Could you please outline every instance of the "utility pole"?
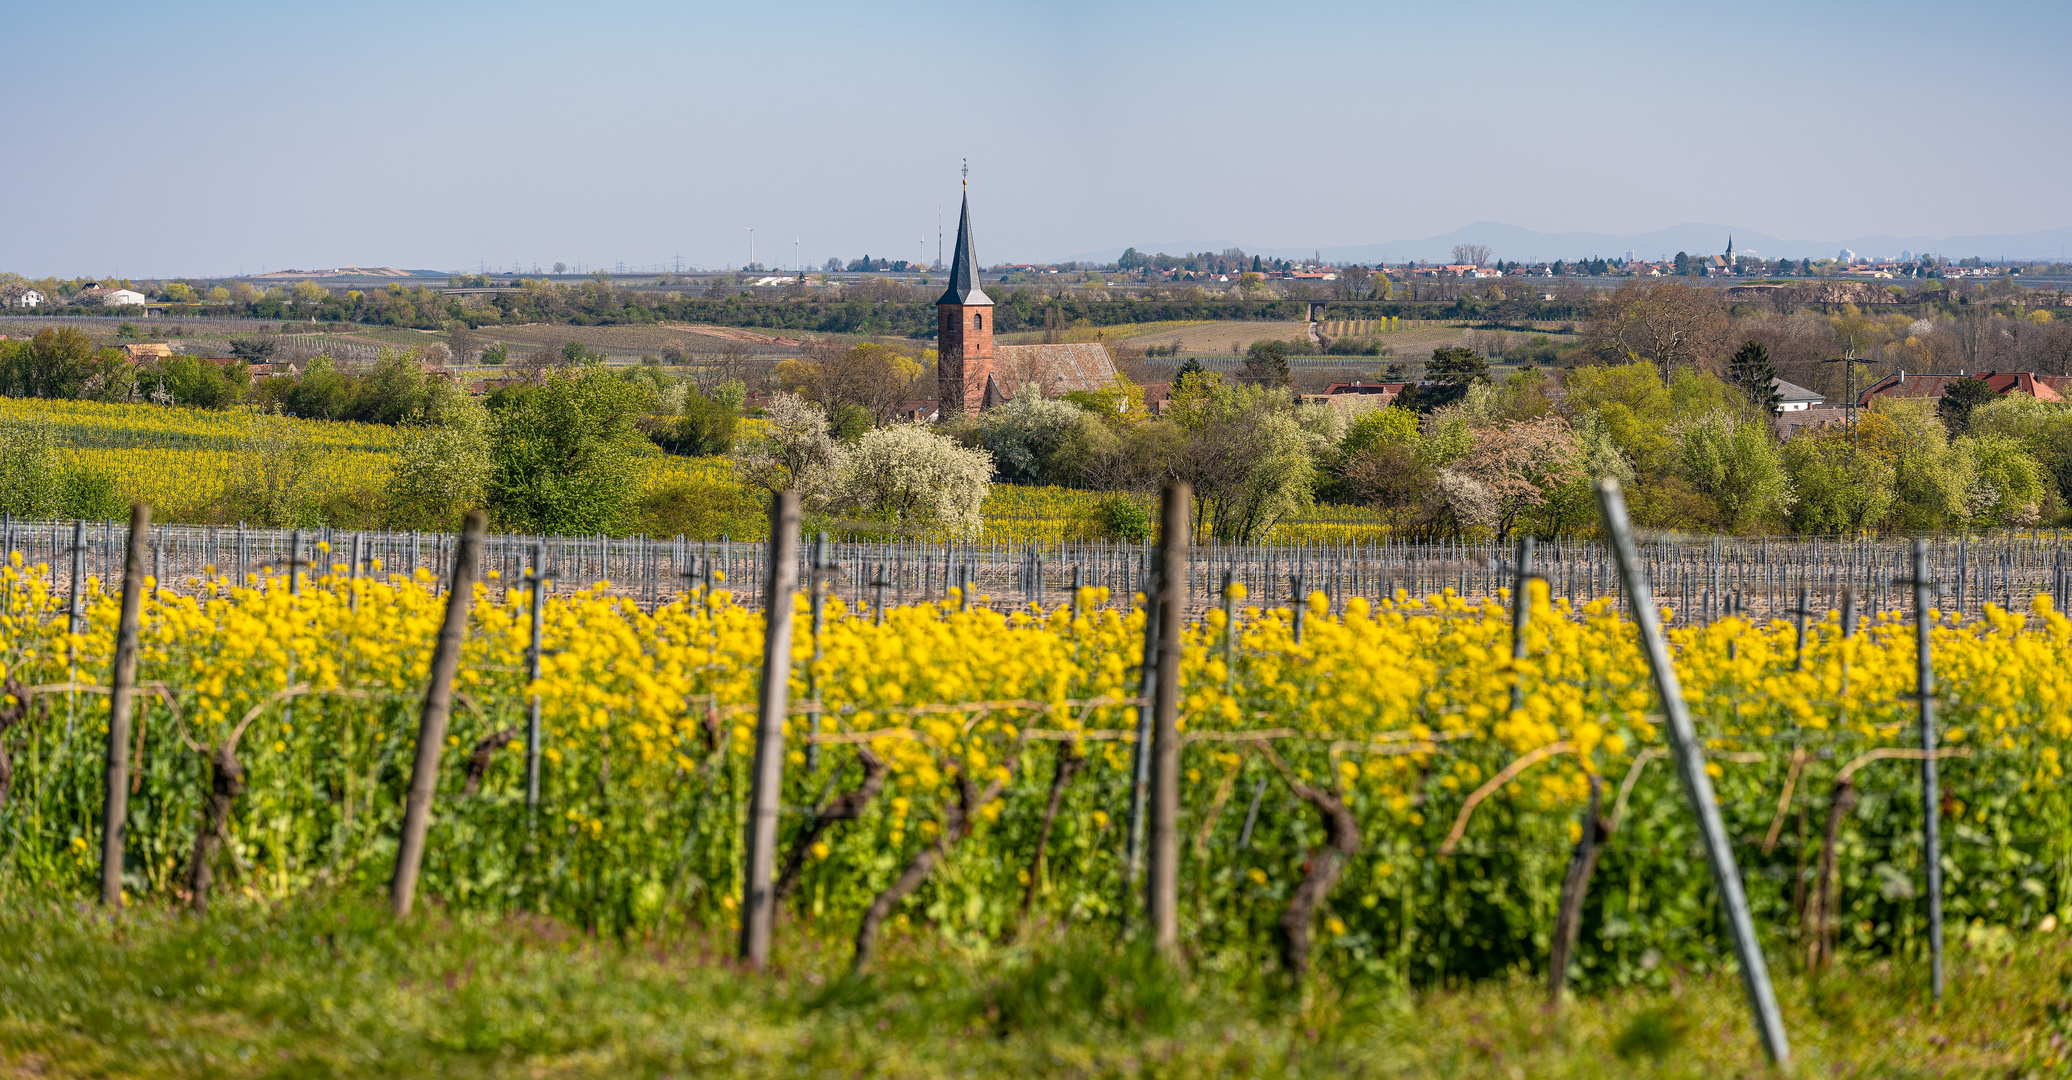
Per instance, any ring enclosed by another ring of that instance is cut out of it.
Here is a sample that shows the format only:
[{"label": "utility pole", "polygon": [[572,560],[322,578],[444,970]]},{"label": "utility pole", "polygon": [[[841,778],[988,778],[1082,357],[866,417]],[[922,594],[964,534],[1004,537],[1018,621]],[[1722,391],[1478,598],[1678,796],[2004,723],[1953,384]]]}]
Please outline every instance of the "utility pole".
[{"label": "utility pole", "polygon": [[1852,460],[1856,456],[1859,444],[1857,419],[1858,399],[1856,366],[1860,361],[1855,355],[1853,335],[1843,357],[1827,360],[1823,363],[1841,363],[1845,365],[1845,374],[1847,426],[1849,432]]}]

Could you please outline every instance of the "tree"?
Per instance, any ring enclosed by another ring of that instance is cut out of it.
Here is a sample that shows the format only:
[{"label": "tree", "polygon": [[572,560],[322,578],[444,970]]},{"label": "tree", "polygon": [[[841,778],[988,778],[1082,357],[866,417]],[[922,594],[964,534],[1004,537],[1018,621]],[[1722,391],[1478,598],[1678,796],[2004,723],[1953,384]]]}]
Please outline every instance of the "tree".
[{"label": "tree", "polygon": [[1894,501],[1884,524],[1903,531],[1923,532],[1961,526],[1967,521],[1966,495],[1973,479],[1974,462],[1951,445],[1945,426],[1937,420],[1930,402],[1923,399],[1900,399],[1887,396],[1876,400],[1868,412],[1859,415],[1856,437],[1861,452],[1890,464],[1894,475]]},{"label": "tree", "polygon": [[833,493],[838,472],[846,465],[846,452],[831,434],[828,416],[819,406],[797,395],[780,391],[770,400],[762,439],[732,451],[732,466],[738,482],[775,493],[797,489],[805,500],[823,501]]},{"label": "tree", "polygon": [[578,370],[553,374],[537,387],[507,388],[505,397],[494,402],[494,465],[488,489],[490,507],[501,527],[518,531],[576,534],[617,533],[624,529],[639,480],[634,453],[645,442],[633,424],[643,407],[643,392],[595,364]]},{"label": "tree", "polygon": [[1969,428],[1971,415],[1976,408],[1999,397],[1985,379],[1975,376],[1953,380],[1947,384],[1936,406],[1936,414],[1953,436],[1964,434]]},{"label": "tree", "polygon": [[1730,357],[1728,365],[1728,380],[1741,392],[1754,416],[1765,419],[1777,414],[1782,399],[1776,384],[1777,377],[1767,349],[1760,341],[1748,340]]},{"label": "tree", "polygon": [[816,343],[803,358],[779,362],[774,375],[782,388],[824,406],[832,418],[849,406],[862,411],[868,424],[883,424],[893,421],[927,369],[904,350],[874,342],[848,346],[835,343]]},{"label": "tree", "polygon": [[1679,365],[1710,367],[1724,351],[1732,327],[1716,290],[1698,287],[1677,280],[1646,285],[1630,280],[1599,302],[1590,319],[1588,343],[1602,355],[1649,361],[1656,365],[1661,381],[1668,382],[1672,371]]},{"label": "tree", "polygon": [[1188,376],[1202,374],[1205,369],[1198,359],[1189,356],[1176,370],[1172,385],[1175,390],[1179,388]]},{"label": "tree", "polygon": [[107,520],[122,512],[122,501],[116,497],[114,477],[83,466],[67,465],[60,455],[57,434],[47,425],[0,420],[0,510],[19,519],[77,518]]},{"label": "tree", "polygon": [[1842,432],[1800,435],[1784,443],[1780,456],[1795,495],[1790,517],[1793,528],[1799,533],[1854,536],[1876,527],[1890,511],[1895,499],[1893,466],[1873,454],[1853,453],[1847,436]]},{"label": "tree", "polygon": [[448,333],[447,344],[454,363],[465,366],[480,349],[479,337],[463,323],[457,325]]},{"label": "tree", "polygon": [[567,264],[561,261],[557,261],[552,264],[552,272],[556,275],[561,275],[567,273]]},{"label": "tree", "polygon": [[979,444],[989,453],[1000,478],[1010,483],[1066,484],[1073,478],[1063,475],[1056,459],[1080,423],[1100,423],[1072,402],[1046,398],[1025,388],[1012,401],[979,417]]},{"label": "tree", "polygon": [[1406,410],[1386,409],[1372,409],[1353,419],[1339,445],[1340,452],[1349,456],[1357,454],[1374,446],[1386,444],[1408,446],[1414,445],[1420,436],[1415,416]]},{"label": "tree", "polygon": [[1720,515],[1717,524],[1730,531],[1744,531],[1765,516],[1789,510],[1793,500],[1789,478],[1765,425],[1742,422],[1721,410],[1678,425],[1676,432],[1678,474],[1719,506]]},{"label": "tree", "polygon": [[679,452],[696,456],[711,456],[724,454],[732,450],[739,419],[738,407],[716,396],[708,396],[694,387],[686,387],[683,404],[674,427],[674,441]]},{"label": "tree", "polygon": [[1455,264],[1465,264],[1480,267],[1486,265],[1491,253],[1490,249],[1487,245],[1477,244],[1459,244],[1452,247],[1452,255]]},{"label": "tree", "polygon": [[958,447],[951,440],[918,424],[897,424],[865,432],[850,456],[840,484],[842,504],[870,518],[898,526],[906,534],[974,538],[983,526],[982,505],[990,487],[993,463],[986,451]]},{"label": "tree", "polygon": [[1979,433],[1958,439],[1952,448],[1969,460],[1971,481],[1966,490],[1966,522],[1974,527],[2030,527],[2038,524],[2046,482],[2044,469],[2011,437]]},{"label": "tree", "polygon": [[2008,394],[1973,408],[1968,420],[1968,434],[1975,436],[1997,435],[2015,439],[2030,457],[2036,461],[2053,480],[2061,500],[2072,497],[2072,409],[2062,405],[2045,403],[2026,395]]},{"label": "tree", "polygon": [[160,364],[155,373],[157,386],[170,396],[174,403],[197,408],[220,409],[229,407],[242,399],[251,383],[249,372],[243,363],[220,364],[182,355],[168,358]]},{"label": "tree", "polygon": [[1464,387],[1475,382],[1487,382],[1489,377],[1489,366],[1486,360],[1473,349],[1461,347],[1442,347],[1434,350],[1426,368],[1426,373],[1435,380]]},{"label": "tree", "polygon": [[1190,482],[1195,490],[1195,520],[1215,538],[1231,542],[1257,542],[1281,519],[1314,504],[1315,456],[1329,445],[1323,437],[1301,424],[1294,399],[1283,389],[1231,383],[1213,374],[1190,376],[1170,402],[1170,420],[1151,428],[1176,427],[1185,437],[1164,459],[1167,475]]},{"label": "tree", "polygon": [[1486,524],[1499,540],[1507,538],[1524,517],[1545,504],[1552,493],[1580,475],[1579,446],[1565,419],[1551,416],[1533,420],[1512,422],[1475,432],[1474,448],[1449,468],[1474,480],[1487,489],[1489,506]]},{"label": "tree", "polygon": [[237,451],[231,458],[231,472],[224,496],[239,519],[274,528],[315,524],[317,493],[315,487],[318,452],[306,426],[277,412],[253,414],[248,420]]},{"label": "tree", "polygon": [[277,350],[277,342],[271,339],[255,338],[247,338],[230,341],[230,345],[232,356],[246,363],[267,363]]},{"label": "tree", "polygon": [[483,507],[495,462],[490,436],[492,422],[485,408],[468,398],[452,408],[443,423],[430,423],[417,416],[408,426],[394,458],[387,490],[389,527],[453,530],[469,510]]},{"label": "tree", "polygon": [[1282,386],[1287,382],[1289,374],[1286,345],[1275,340],[1254,341],[1248,349],[1243,362],[1244,375],[1248,381],[1264,386]]},{"label": "tree", "polygon": [[41,330],[29,341],[0,343],[0,392],[8,396],[56,399],[129,400],[134,392],[134,372],[125,355],[115,348],[96,349],[88,335],[70,326]]}]

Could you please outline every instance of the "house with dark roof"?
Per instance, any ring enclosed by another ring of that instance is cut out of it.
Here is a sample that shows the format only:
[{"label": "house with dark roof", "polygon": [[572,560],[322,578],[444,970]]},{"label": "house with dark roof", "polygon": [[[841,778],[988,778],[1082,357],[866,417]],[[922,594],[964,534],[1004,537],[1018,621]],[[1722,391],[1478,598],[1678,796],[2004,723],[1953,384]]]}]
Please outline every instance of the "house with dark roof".
[{"label": "house with dark roof", "polygon": [[1776,410],[1780,413],[1802,412],[1822,404],[1825,400],[1824,395],[1804,387],[1773,377],[1770,382],[1780,397]]},{"label": "house with dark roof", "polygon": [[1114,381],[1117,372],[1104,345],[1086,343],[1000,346],[994,344],[993,301],[982,290],[966,192],[960,212],[960,223],[946,290],[938,300],[937,374],[940,420],[1006,403],[1028,386],[1047,396],[1106,387]]}]

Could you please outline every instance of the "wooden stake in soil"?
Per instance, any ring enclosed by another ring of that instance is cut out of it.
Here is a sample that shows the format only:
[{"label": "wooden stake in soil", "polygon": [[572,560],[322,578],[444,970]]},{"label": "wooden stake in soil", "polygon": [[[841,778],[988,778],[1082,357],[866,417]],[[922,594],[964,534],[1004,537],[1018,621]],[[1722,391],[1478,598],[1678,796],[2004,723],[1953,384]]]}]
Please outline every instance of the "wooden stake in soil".
[{"label": "wooden stake in soil", "polygon": [[1616,824],[1601,815],[1602,780],[1596,773],[1588,775],[1589,794],[1579,839],[1576,843],[1561,894],[1549,965],[1549,990],[1551,999],[1559,1002],[1565,989],[1568,965],[1578,938],[1583,908],[1591,879],[1603,846],[1611,837]]},{"label": "wooden stake in soil", "polygon": [[1157,601],[1160,606],[1162,628],[1158,648],[1157,689],[1153,734],[1149,908],[1156,948],[1170,955],[1177,947],[1177,899],[1178,843],[1177,839],[1179,746],[1177,708],[1179,694],[1180,638],[1185,594],[1181,576],[1188,561],[1191,488],[1184,480],[1168,486],[1164,492]]},{"label": "wooden stake in soil", "polygon": [[745,842],[746,854],[739,956],[750,968],[760,969],[767,963],[774,920],[775,851],[783,766],[783,721],[788,707],[793,597],[796,591],[800,514],[797,492],[783,492],[772,500],[767,576],[764,590],[766,630]]},{"label": "wooden stake in soil", "polygon": [[112,907],[121,903],[125,829],[127,817],[128,761],[138,645],[140,606],[144,588],[143,555],[147,547],[151,512],[150,505],[141,502],[133,505],[124,567],[123,590],[113,665],[106,761],[101,874],[101,903]]},{"label": "wooden stake in soil", "polygon": [[1621,486],[1609,477],[1599,482],[1598,498],[1611,540],[1621,586],[1627,600],[1666,715],[1672,752],[1688,798],[1696,814],[1709,863],[1726,913],[1737,959],[1756,1024],[1768,1055],[1780,1068],[1790,1061],[1789,1043],[1717,800],[1705,769],[1703,745],[1698,738],[1670,656],[1660,634],[1658,615],[1632,533]]},{"label": "wooden stake in soil", "polygon": [[[529,608],[530,633],[527,654],[528,680],[536,685],[542,675],[542,645],[544,592],[547,581],[544,544],[532,544],[531,557]],[[530,826],[540,798],[541,718],[542,703],[539,695],[535,693],[529,696],[526,750],[526,804]]]},{"label": "wooden stake in soil", "polygon": [[436,644],[419,730],[415,756],[391,887],[391,912],[397,919],[409,917],[424,851],[452,703],[452,687],[472,601],[476,559],[483,538],[484,516],[480,510],[468,513],[455,559],[445,618]]}]

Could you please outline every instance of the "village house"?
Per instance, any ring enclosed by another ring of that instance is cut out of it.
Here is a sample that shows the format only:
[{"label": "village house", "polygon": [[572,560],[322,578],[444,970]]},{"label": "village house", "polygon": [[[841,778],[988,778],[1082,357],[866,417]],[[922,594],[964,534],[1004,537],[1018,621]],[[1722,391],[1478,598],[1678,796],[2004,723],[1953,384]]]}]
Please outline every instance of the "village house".
[{"label": "village house", "polygon": [[1903,370],[1879,379],[1861,393],[1858,407],[1869,407],[1877,398],[1888,397],[1940,399],[1953,382],[1967,378],[1982,379],[1997,394],[2019,394],[2052,403],[2062,402],[2072,390],[2072,376],[2042,376],[2029,372],[1994,372],[1943,374],[1908,373]]}]

